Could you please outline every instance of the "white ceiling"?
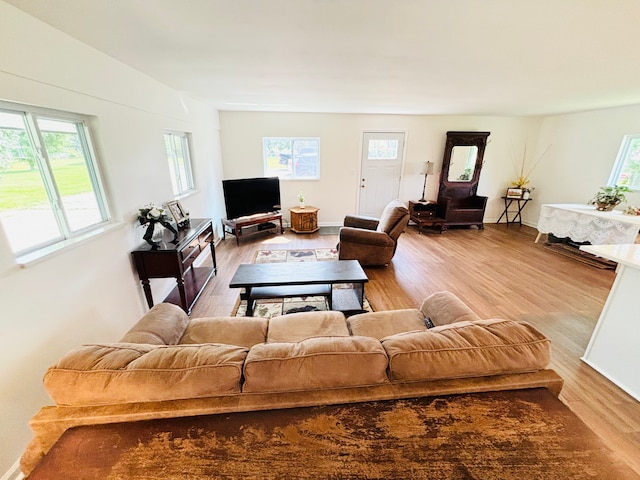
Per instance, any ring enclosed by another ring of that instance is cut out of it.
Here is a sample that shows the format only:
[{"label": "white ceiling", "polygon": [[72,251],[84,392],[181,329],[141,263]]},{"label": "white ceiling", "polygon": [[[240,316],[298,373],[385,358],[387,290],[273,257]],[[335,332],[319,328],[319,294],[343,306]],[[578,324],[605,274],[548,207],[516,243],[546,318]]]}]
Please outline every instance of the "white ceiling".
[{"label": "white ceiling", "polygon": [[636,0],[4,0],[35,17],[174,88],[204,100],[220,110],[424,114],[544,115],[640,103],[640,1]]}]

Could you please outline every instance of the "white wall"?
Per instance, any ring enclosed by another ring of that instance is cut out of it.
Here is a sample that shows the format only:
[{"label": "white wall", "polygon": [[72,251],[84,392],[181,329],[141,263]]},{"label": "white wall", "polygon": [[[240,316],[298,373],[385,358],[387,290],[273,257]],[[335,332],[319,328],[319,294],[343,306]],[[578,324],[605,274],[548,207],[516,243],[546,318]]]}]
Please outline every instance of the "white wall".
[{"label": "white wall", "polygon": [[304,191],[306,203],[320,208],[318,220],[321,225],[340,225],[345,215],[356,211],[359,191],[359,173],[363,131],[404,131],[407,135],[403,173],[399,197],[404,201],[420,199],[424,178],[419,172],[421,161],[435,161],[437,174],[428,177],[426,197],[437,198],[438,183],[447,131],[491,131],[484,158],[485,162],[478,190],[479,194],[489,196],[485,220],[489,222],[497,220],[504,207],[501,199],[519,167],[514,162],[514,152],[519,152],[519,160],[526,143],[528,156],[534,156],[541,119],[517,117],[376,115],[237,112],[221,111],[220,116],[222,154],[225,178],[263,176],[262,137],[275,136],[306,136],[319,137],[321,144],[321,179],[316,181],[281,181],[282,210],[288,217],[288,209],[297,203],[296,195],[300,191]]},{"label": "white wall", "polygon": [[[134,227],[137,208],[149,202],[163,203],[173,198],[162,134],[164,129],[192,132],[192,155],[198,192],[182,201],[194,217],[211,217],[218,224],[223,208],[220,182],[222,175],[217,112],[133,70],[53,29],[0,0],[0,45],[0,99],[89,115],[93,118],[91,125],[113,215],[121,227],[24,269],[18,268],[0,227],[0,294],[3,344],[0,355],[0,473],[7,471],[20,456],[31,436],[27,421],[43,406],[51,403],[42,386],[42,377],[46,369],[70,349],[83,343],[116,341],[147,308],[130,260],[130,251],[141,242],[142,229]],[[155,289],[160,297],[170,286],[170,282],[158,282]]]},{"label": "white wall", "polygon": [[[540,211],[540,205],[547,203],[588,203],[601,186],[606,185],[608,180],[624,135],[640,133],[640,106],[630,106],[618,108],[592,111],[544,118],[537,146],[539,153],[550,146],[549,150],[532,175],[532,184],[536,186],[534,193],[535,200],[528,206],[524,217],[526,222],[535,225]],[[640,206],[640,192],[626,195],[628,205]],[[625,203],[617,208],[624,209]]]},{"label": "white wall", "polygon": [[[318,136],[321,140],[321,179],[317,181],[281,181],[283,213],[296,204],[296,193],[303,190],[308,204],[320,207],[319,224],[324,225],[339,225],[346,214],[357,210],[362,132],[367,131],[407,131],[407,140],[400,198],[405,201],[417,199],[421,196],[423,177],[417,173],[421,162],[427,160],[436,162],[436,172],[440,172],[446,130],[491,131],[479,188],[479,194],[490,196],[485,217],[487,223],[496,221],[504,207],[501,197],[520,170],[522,159],[526,155],[524,172],[530,174],[533,201],[524,209],[523,220],[525,224],[536,226],[541,205],[545,203],[587,203],[601,186],[606,185],[624,135],[640,133],[640,105],[541,118],[464,116],[434,116],[265,113],[220,111],[222,154],[225,178],[236,178],[263,175],[261,139],[266,136]],[[437,198],[438,174],[428,177],[427,198]],[[627,194],[627,204],[640,206],[639,193]]]}]

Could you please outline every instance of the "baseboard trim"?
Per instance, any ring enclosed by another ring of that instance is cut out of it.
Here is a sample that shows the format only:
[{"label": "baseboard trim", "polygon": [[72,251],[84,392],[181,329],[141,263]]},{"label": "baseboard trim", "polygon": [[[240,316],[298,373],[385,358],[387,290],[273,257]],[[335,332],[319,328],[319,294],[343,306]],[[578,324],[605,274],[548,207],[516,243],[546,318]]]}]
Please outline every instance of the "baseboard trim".
[{"label": "baseboard trim", "polygon": [[25,478],[20,469],[20,462],[18,459],[14,464],[0,479],[1,480],[22,480]]}]

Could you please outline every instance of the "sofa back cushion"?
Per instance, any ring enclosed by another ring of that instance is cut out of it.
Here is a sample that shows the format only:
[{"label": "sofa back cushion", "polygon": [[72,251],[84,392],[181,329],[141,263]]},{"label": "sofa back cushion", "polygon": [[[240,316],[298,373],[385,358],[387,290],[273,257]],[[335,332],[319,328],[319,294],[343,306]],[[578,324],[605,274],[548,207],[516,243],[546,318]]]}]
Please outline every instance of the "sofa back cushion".
[{"label": "sofa back cushion", "polygon": [[129,344],[119,343],[86,345],[71,351],[45,373],[44,385],[52,399],[59,405],[97,405],[196,398],[236,394],[240,392],[242,368],[248,349],[236,346],[208,344],[202,345],[158,346],[146,344]]},{"label": "sofa back cushion", "polygon": [[388,361],[387,356],[379,341],[366,337],[350,336],[348,337],[315,337],[292,343],[270,343],[258,345],[251,348],[245,362],[243,392],[279,392],[375,385],[389,382],[386,371]]},{"label": "sofa back cushion", "polygon": [[267,343],[292,342],[296,342],[301,341],[307,338],[321,336],[350,336],[345,316],[342,312],[334,311],[318,311],[316,312],[304,312],[272,317],[269,321],[267,337]]},{"label": "sofa back cushion", "polygon": [[364,313],[351,316],[347,320],[350,332],[354,335],[372,337],[378,339],[400,333],[415,331],[423,331],[427,329],[422,312],[416,309],[401,309],[395,310]]},{"label": "sofa back cushion", "polygon": [[514,321],[493,319],[474,322],[461,322],[433,328],[424,332],[418,332],[399,334],[382,339],[382,344],[389,357],[389,376],[392,382],[406,382],[493,375],[536,371],[546,368],[550,361],[550,342],[543,334],[527,323]]},{"label": "sofa back cushion", "polygon": [[256,344],[265,342],[268,325],[268,319],[256,317],[213,317],[209,318],[199,318],[191,320],[184,334],[178,344],[196,344],[213,343],[233,345],[249,348]]},{"label": "sofa back cushion", "polygon": [[123,337],[119,342],[126,343],[162,345],[176,345],[183,335],[189,323],[189,318],[185,312],[179,307],[173,304],[167,303],[160,303],[151,308]]}]

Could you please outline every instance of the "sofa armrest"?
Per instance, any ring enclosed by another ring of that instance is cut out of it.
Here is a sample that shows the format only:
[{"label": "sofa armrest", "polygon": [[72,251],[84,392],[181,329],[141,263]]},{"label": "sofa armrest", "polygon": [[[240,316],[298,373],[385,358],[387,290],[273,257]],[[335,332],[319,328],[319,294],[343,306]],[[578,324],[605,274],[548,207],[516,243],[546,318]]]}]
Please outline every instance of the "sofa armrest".
[{"label": "sofa armrest", "polygon": [[343,224],[344,226],[369,230],[376,230],[379,224],[379,219],[371,217],[355,215],[347,215],[344,220]]},{"label": "sofa armrest", "polygon": [[382,344],[389,358],[389,376],[392,382],[414,382],[434,380],[510,374],[532,372],[545,369],[550,361],[550,341],[541,332],[525,322],[495,319],[472,322],[462,322],[430,329],[426,331],[402,333],[382,339]]},{"label": "sofa armrest", "polygon": [[44,385],[52,400],[60,405],[96,405],[174,400],[238,394],[241,388],[242,368],[249,349],[237,346],[217,344],[179,345],[160,345],[116,343],[84,345],[69,352],[47,371],[44,377]]},{"label": "sofa armrest", "polygon": [[473,312],[465,303],[452,293],[447,291],[441,291],[433,294],[426,298],[423,302],[420,309],[425,317],[428,317],[435,326],[440,326],[463,321],[477,321],[481,318]]},{"label": "sofa armrest", "polygon": [[340,243],[364,244],[370,246],[389,246],[393,247],[395,244],[394,240],[388,235],[386,233],[349,227],[341,227],[339,235],[339,239]]},{"label": "sofa armrest", "polygon": [[178,343],[183,335],[189,324],[189,318],[185,312],[178,306],[168,303],[160,303],[151,308],[123,337],[119,342],[126,343],[160,345],[174,345]]}]

